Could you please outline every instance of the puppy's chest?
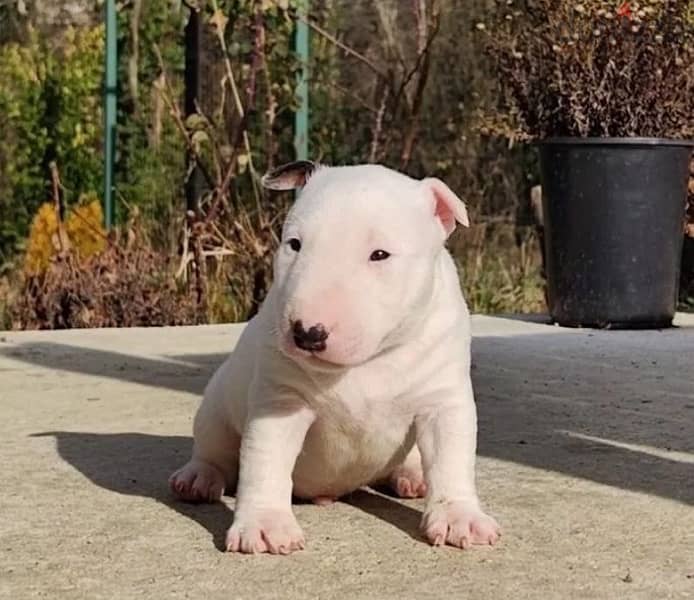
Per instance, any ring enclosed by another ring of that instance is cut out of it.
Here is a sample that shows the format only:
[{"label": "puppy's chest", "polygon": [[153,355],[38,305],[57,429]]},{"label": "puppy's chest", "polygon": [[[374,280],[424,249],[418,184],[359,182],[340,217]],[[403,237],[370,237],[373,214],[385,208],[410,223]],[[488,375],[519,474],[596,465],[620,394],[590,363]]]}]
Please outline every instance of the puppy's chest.
[{"label": "puppy's chest", "polygon": [[[315,411],[316,419],[308,432],[294,473],[296,490],[308,497],[319,495],[341,495],[382,477],[403,460],[414,441],[414,418],[412,396],[403,393],[403,387],[392,383],[390,377],[374,378],[371,373],[365,376],[357,371],[333,385],[318,388],[313,396],[307,400]],[[387,368],[380,372],[387,376]]]},{"label": "puppy's chest", "polygon": [[402,379],[385,369],[377,376],[354,373],[344,378],[336,384],[319,390],[314,400],[318,420],[344,431],[347,435],[358,435],[372,431],[381,431],[390,424],[411,421],[414,416],[411,412],[409,393],[404,390]]},{"label": "puppy's chest", "polygon": [[405,444],[415,416],[409,411],[405,399],[400,403],[396,397],[380,394],[377,390],[364,388],[355,384],[342,386],[323,395],[319,400],[316,413],[317,417],[309,436],[323,447],[323,451],[333,456],[338,462],[341,456],[346,462],[379,462],[387,460]]}]

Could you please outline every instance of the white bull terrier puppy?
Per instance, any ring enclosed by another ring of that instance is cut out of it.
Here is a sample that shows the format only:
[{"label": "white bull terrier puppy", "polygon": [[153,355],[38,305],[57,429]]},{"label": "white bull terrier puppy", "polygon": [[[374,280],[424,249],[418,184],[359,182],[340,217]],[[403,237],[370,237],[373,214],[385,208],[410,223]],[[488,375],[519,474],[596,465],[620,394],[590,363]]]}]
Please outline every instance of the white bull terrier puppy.
[{"label": "white bull terrier puppy", "polygon": [[427,497],[421,528],[428,542],[466,548],[473,544],[493,544],[501,534],[496,521],[483,512],[476,492],[475,469],[477,422],[470,373],[470,319],[454,264],[443,244],[458,223],[469,225],[465,205],[442,181],[432,178],[417,180],[378,165],[324,167],[303,160],[279,168],[263,177],[265,187],[283,190],[303,188],[284,225],[281,244],[274,261],[274,281],[258,314],[247,325],[233,353],[211,378],[194,422],[194,446],[191,460],[170,477],[171,488],[183,501],[218,501],[224,492],[237,490],[234,520],[226,537],[228,551],[285,553],[304,548],[304,537],[292,510],[292,495],[324,504],[369,484],[389,483],[400,497]]}]

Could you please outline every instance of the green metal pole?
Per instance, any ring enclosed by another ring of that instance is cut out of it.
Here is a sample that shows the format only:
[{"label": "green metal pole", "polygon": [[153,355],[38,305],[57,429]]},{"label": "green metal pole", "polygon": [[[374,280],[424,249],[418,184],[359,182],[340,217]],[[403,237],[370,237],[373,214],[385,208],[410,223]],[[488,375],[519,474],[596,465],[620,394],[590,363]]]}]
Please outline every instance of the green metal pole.
[{"label": "green metal pole", "polygon": [[110,229],[114,222],[114,174],[117,100],[117,31],[116,0],[106,0],[105,5],[105,79],[104,102],[104,217],[106,229]]},{"label": "green metal pole", "polygon": [[301,69],[297,77],[297,83],[296,94],[299,105],[295,115],[295,132],[294,145],[297,160],[308,160],[309,112],[309,94],[308,79],[309,57],[309,28],[307,23],[309,8],[309,0],[299,0],[297,7],[298,18],[296,22],[295,39],[295,52],[301,64]]}]

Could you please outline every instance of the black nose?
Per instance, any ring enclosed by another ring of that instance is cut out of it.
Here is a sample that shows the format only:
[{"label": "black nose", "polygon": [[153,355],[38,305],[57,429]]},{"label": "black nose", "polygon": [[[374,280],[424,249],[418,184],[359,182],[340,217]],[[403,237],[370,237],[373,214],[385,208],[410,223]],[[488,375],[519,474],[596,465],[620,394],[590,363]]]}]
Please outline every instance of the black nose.
[{"label": "black nose", "polygon": [[307,329],[305,329],[301,320],[298,320],[293,323],[292,329],[295,345],[301,349],[312,352],[323,352],[326,348],[326,341],[329,335],[324,326],[320,322]]}]

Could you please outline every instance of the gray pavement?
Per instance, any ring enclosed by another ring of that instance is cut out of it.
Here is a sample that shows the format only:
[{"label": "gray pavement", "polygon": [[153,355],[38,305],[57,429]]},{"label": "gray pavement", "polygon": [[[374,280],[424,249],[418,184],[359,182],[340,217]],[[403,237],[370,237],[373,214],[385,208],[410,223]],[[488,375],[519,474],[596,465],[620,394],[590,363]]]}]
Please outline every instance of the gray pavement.
[{"label": "gray pavement", "polygon": [[521,599],[526,598],[694,598],[694,317],[679,315],[676,329],[648,332],[569,330],[517,319],[473,317],[473,372],[480,417],[478,480],[483,503],[501,522],[505,534],[499,546],[466,551],[429,548],[416,533],[423,503],[397,500],[368,489],[330,507],[301,505],[294,508],[307,536],[307,550],[288,557],[230,555],[220,551],[224,533],[232,519],[233,497],[215,506],[188,506],[170,499],[165,479],[189,454],[191,421],[206,380],[232,346],[241,326],[9,333],[0,333],[0,453],[4,486],[0,499],[0,597],[17,598],[421,598]]}]

